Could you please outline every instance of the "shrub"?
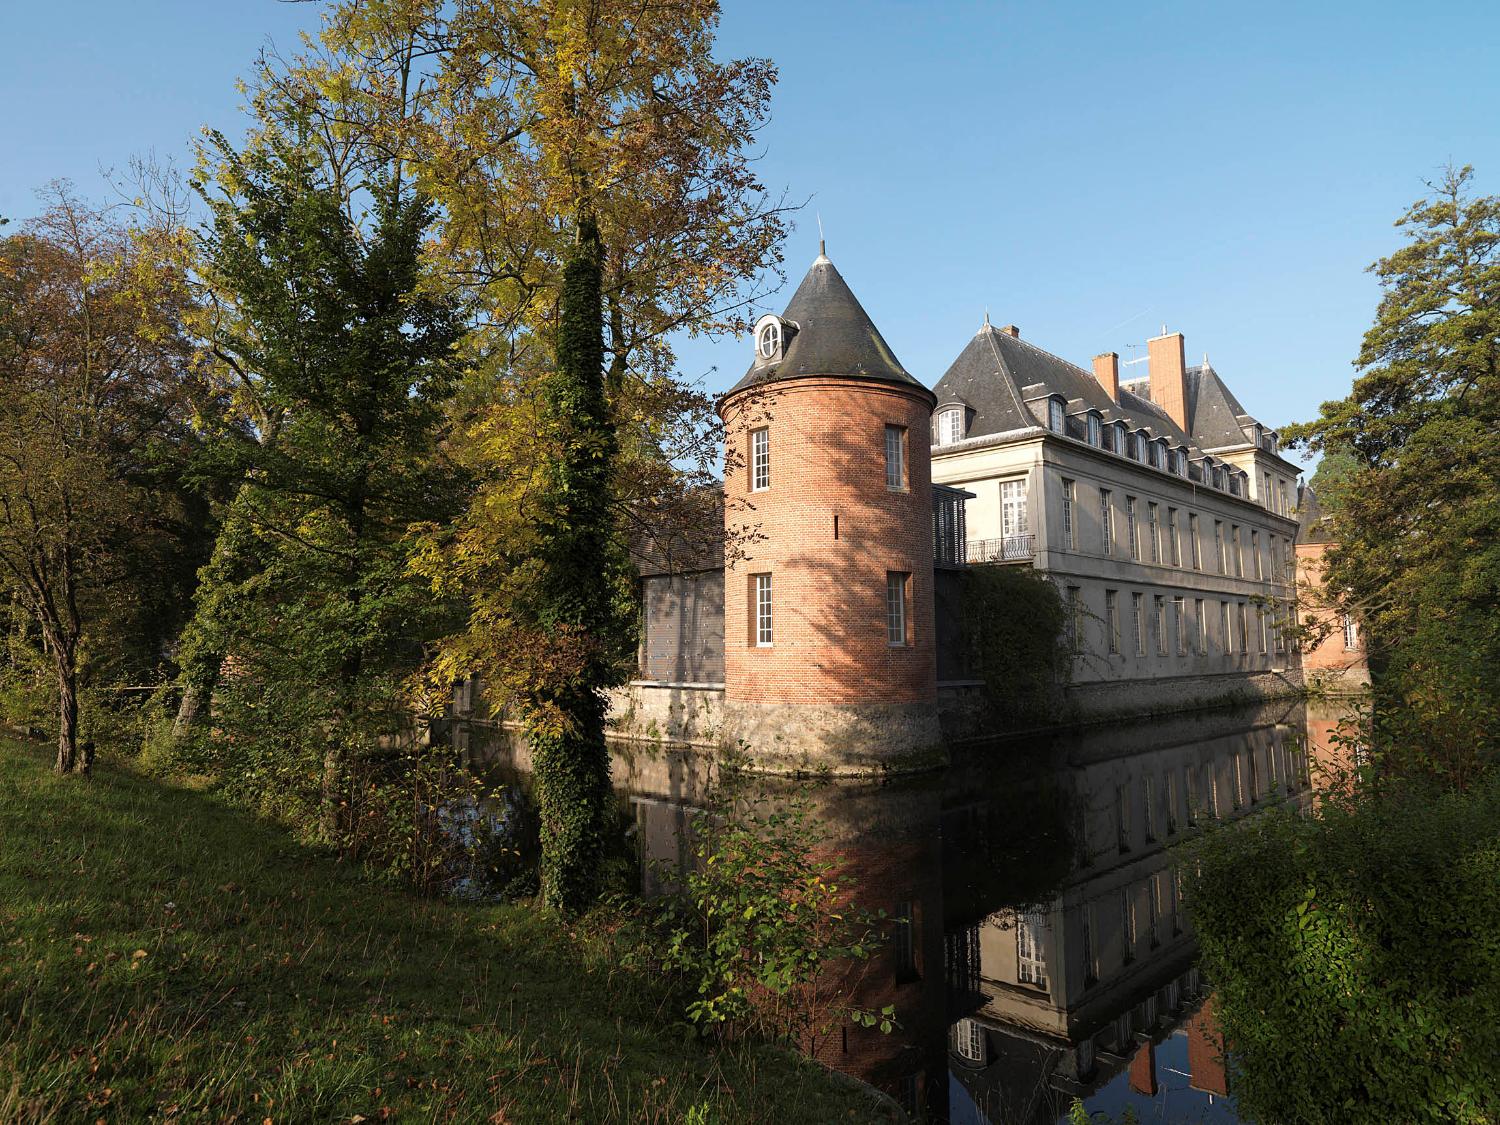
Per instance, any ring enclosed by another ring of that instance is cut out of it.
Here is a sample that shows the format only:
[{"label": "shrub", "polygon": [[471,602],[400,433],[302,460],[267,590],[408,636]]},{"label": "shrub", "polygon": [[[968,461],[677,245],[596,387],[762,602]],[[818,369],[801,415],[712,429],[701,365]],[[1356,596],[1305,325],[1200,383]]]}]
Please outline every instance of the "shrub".
[{"label": "shrub", "polygon": [[774,803],[768,798],[737,798],[721,790],[691,823],[688,869],[659,871],[669,889],[665,910],[649,908],[660,967],[680,980],[686,994],[685,1015],[702,1033],[723,1038],[751,1037],[789,1042],[809,1048],[845,1019],[889,1033],[896,1023],[893,1007],[869,1011],[850,1003],[845,989],[849,973],[881,949],[884,914],[865,911],[851,902],[852,882],[838,877],[839,861],[817,855],[828,838],[802,799]]},{"label": "shrub", "polygon": [[972,567],[964,572],[963,600],[965,627],[964,644],[975,673],[984,681],[988,702],[1000,718],[1014,722],[1049,721],[1055,717],[1069,672],[1069,656],[1062,642],[1068,612],[1054,583],[1029,567],[987,565]]},{"label": "shrub", "polygon": [[1493,778],[1463,794],[1420,787],[1329,796],[1311,818],[1286,807],[1209,831],[1185,849],[1186,901],[1199,937],[1204,965],[1217,989],[1216,1009],[1231,1050],[1239,1110],[1251,1119],[1282,1122],[1367,1121],[1490,1121],[1500,1108],[1500,839],[1500,782]]}]

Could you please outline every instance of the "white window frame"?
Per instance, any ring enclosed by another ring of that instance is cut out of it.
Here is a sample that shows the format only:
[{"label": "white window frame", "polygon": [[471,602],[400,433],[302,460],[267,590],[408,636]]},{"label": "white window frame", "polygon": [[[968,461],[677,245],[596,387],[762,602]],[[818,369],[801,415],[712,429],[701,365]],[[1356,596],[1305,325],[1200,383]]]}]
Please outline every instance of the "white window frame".
[{"label": "white window frame", "polygon": [[939,445],[944,446],[954,444],[962,440],[964,435],[964,418],[965,410],[961,407],[949,407],[940,412],[938,429]]},{"label": "white window frame", "polygon": [[1106,555],[1112,555],[1114,544],[1114,528],[1112,498],[1112,491],[1105,489],[1100,489],[1101,537],[1101,552]]},{"label": "white window frame", "polygon": [[1025,476],[1000,482],[1000,490],[1002,523],[1001,530],[1004,538],[1029,534],[1029,495],[1028,480]]},{"label": "white window frame", "polygon": [[1198,651],[1200,656],[1207,656],[1209,649],[1209,633],[1205,607],[1205,599],[1197,598],[1195,602],[1198,630]]},{"label": "white window frame", "polygon": [[1066,421],[1065,404],[1057,398],[1048,398],[1048,429],[1057,434],[1066,434]]},{"label": "white window frame", "polygon": [[1182,656],[1187,655],[1186,615],[1186,598],[1181,595],[1177,595],[1172,598],[1173,614],[1177,639],[1177,655]]},{"label": "white window frame", "polygon": [[1118,590],[1108,589],[1105,593],[1106,612],[1107,650],[1109,654],[1119,654],[1121,638],[1118,599]]},{"label": "white window frame", "polygon": [[1132,592],[1132,610],[1137,656],[1144,656],[1146,652],[1145,625],[1144,616],[1144,594],[1140,592]]},{"label": "white window frame", "polygon": [[772,574],[766,573],[753,575],[753,586],[755,597],[755,629],[756,647],[768,648],[774,645],[774,601]]},{"label": "white window frame", "polygon": [[956,1023],[954,1036],[955,1052],[965,1061],[982,1065],[986,1058],[984,1028],[981,1024],[971,1018],[963,1018]]},{"label": "white window frame", "polygon": [[1151,562],[1156,563],[1161,563],[1160,536],[1160,507],[1156,502],[1148,502],[1148,530],[1150,538],[1151,554]]},{"label": "white window frame", "polygon": [[772,320],[763,325],[758,333],[756,346],[759,359],[768,360],[776,357],[781,348],[782,328],[779,321]]},{"label": "white window frame", "polygon": [[911,575],[906,572],[887,571],[886,612],[887,642],[889,647],[907,647],[910,642],[908,635],[908,604]]},{"label": "white window frame", "polygon": [[886,424],[884,429],[885,437],[885,460],[886,486],[889,491],[907,491],[908,487],[907,456],[908,444],[907,428],[896,424]]},{"label": "white window frame", "polygon": [[1087,416],[1087,440],[1089,445],[1097,448],[1102,446],[1102,421],[1096,413],[1090,412]]},{"label": "white window frame", "polygon": [[1138,561],[1140,557],[1135,511],[1136,497],[1127,495],[1125,509],[1126,513],[1128,546],[1130,558]]},{"label": "white window frame", "polygon": [[1178,523],[1178,509],[1169,507],[1167,520],[1169,540],[1171,565],[1180,568],[1182,564],[1181,546]]},{"label": "white window frame", "polygon": [[1154,610],[1156,635],[1156,647],[1157,655],[1162,656],[1168,655],[1166,599],[1164,595],[1154,595]]},{"label": "white window frame", "polygon": [[1018,983],[1029,985],[1044,991],[1048,990],[1048,980],[1043,936],[1046,928],[1044,915],[1038,911],[1016,912],[1017,968]]},{"label": "white window frame", "polygon": [[1352,614],[1344,613],[1343,618],[1343,628],[1344,646],[1346,651],[1357,651],[1359,647],[1359,627],[1357,619]]},{"label": "white window frame", "polygon": [[771,481],[770,470],[769,427],[759,427],[751,431],[751,491],[756,492],[769,490]]},{"label": "white window frame", "polygon": [[1074,520],[1074,506],[1075,482],[1068,478],[1062,478],[1061,484],[1064,547],[1069,550],[1076,549],[1076,540]]}]

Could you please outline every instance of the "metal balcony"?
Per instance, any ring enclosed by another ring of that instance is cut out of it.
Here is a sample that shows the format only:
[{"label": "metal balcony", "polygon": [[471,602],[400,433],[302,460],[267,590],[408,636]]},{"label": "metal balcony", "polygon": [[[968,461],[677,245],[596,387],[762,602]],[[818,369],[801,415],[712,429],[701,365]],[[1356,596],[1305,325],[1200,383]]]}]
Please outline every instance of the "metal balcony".
[{"label": "metal balcony", "polygon": [[966,560],[969,565],[998,562],[1013,563],[1030,563],[1035,556],[1035,534],[1023,534],[991,539],[969,540],[966,545]]}]

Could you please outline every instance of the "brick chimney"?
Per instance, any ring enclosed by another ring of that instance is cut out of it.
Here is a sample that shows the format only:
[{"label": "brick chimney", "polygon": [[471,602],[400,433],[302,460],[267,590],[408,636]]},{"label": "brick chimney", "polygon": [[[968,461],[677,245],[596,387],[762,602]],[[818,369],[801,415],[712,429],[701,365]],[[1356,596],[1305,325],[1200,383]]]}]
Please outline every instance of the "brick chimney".
[{"label": "brick chimney", "polygon": [[1119,357],[1117,352],[1110,352],[1093,357],[1093,371],[1096,379],[1112,401],[1118,401],[1119,379]]},{"label": "brick chimney", "polygon": [[1020,333],[1019,328],[1013,324],[1009,324],[1000,328],[999,332],[1013,338],[1020,338]]},{"label": "brick chimney", "polygon": [[1130,1064],[1128,1081],[1131,1090],[1145,1097],[1155,1097],[1158,1092],[1154,1049],[1155,1043],[1149,1039],[1139,1046]]},{"label": "brick chimney", "polygon": [[1186,406],[1185,345],[1182,332],[1173,332],[1148,340],[1150,398],[1183,430],[1188,430]]}]

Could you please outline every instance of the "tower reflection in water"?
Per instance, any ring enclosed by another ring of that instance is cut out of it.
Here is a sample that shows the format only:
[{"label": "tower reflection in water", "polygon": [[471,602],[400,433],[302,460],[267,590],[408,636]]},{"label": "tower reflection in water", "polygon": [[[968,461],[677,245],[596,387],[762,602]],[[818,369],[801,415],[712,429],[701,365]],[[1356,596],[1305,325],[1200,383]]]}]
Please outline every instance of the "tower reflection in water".
[{"label": "tower reflection in water", "polygon": [[[970,746],[942,773],[880,785],[754,781],[758,795],[774,801],[806,799],[857,886],[856,901],[893,918],[889,945],[845,982],[862,1008],[896,1007],[900,1026],[892,1035],[850,1025],[812,1045],[819,1060],[881,1089],[927,1120],[983,1125],[1059,1121],[1075,1099],[1118,1116],[1129,1104],[1143,1121],[1235,1121],[1221,1048],[1170,851],[1206,820],[1252,816],[1275,800],[1308,806],[1307,715],[1301,703],[1178,716]],[[616,790],[631,804],[647,894],[660,868],[689,862],[686,828],[703,800],[712,767],[698,754],[633,750],[614,759]],[[483,724],[459,723],[454,740],[505,773],[528,774],[525,751]]]}]

